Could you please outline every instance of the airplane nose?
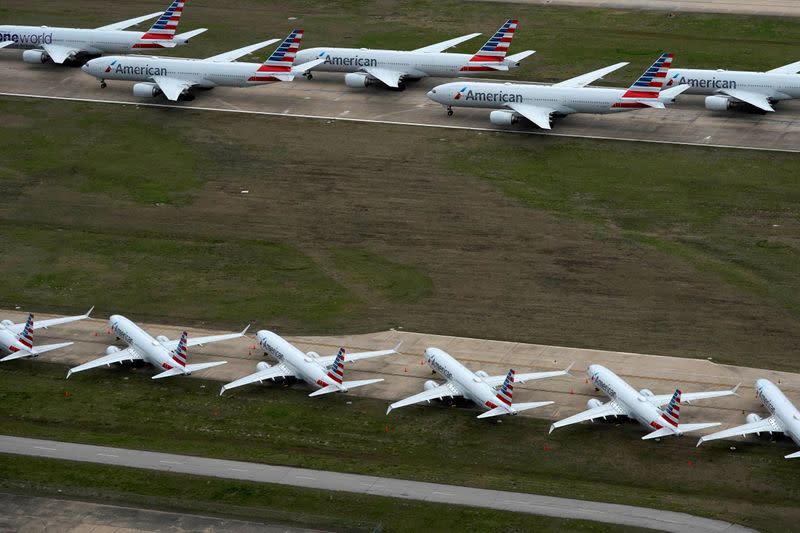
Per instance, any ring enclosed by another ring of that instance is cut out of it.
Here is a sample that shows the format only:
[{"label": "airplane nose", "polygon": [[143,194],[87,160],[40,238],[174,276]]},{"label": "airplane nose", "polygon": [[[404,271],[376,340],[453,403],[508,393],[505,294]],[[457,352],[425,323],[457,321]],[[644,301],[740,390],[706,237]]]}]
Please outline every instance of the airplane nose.
[{"label": "airplane nose", "polygon": [[81,70],[88,73],[89,72],[89,68],[88,64],[85,64],[81,66]]}]

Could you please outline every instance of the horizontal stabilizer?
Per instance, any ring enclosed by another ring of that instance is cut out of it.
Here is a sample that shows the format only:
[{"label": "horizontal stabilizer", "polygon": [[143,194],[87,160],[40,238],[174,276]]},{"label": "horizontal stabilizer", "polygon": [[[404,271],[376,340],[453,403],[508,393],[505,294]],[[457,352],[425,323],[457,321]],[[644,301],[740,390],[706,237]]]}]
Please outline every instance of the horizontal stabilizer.
[{"label": "horizontal stabilizer", "polygon": [[292,74],[299,75],[304,74],[312,69],[317,66],[325,62],[325,58],[317,58],[319,59],[309,61],[299,65],[292,66],[291,70]]},{"label": "horizontal stabilizer", "polygon": [[152,379],[160,379],[180,375],[187,375],[206,369],[222,365],[227,363],[227,361],[217,361],[217,362],[190,364],[183,367],[176,367],[153,376]]},{"label": "horizontal stabilizer", "polygon": [[676,434],[675,430],[670,427],[664,427],[654,431],[642,437],[642,440],[646,440],[664,437],[669,436]]},{"label": "horizontal stabilizer", "polygon": [[512,404],[513,410],[517,412],[517,413],[553,404],[553,401],[542,401],[540,402],[530,402],[516,403]]},{"label": "horizontal stabilizer", "polygon": [[681,435],[687,433],[721,425],[718,421],[713,423],[679,424],[677,428],[667,427],[654,431],[641,438],[644,440],[658,438],[673,435]]},{"label": "horizontal stabilizer", "polygon": [[152,379],[160,379],[173,376],[180,375],[184,375],[185,373],[182,368],[173,368],[152,376]]},{"label": "horizontal stabilizer", "polygon": [[218,366],[222,365],[227,363],[227,361],[218,361],[214,362],[204,363],[190,364],[186,365],[185,369],[189,373],[199,372],[199,371]]},{"label": "horizontal stabilizer", "polygon": [[174,40],[180,43],[186,43],[190,39],[207,31],[207,28],[199,28],[194,30],[182,33],[175,35]]},{"label": "horizontal stabilizer", "polygon": [[528,57],[536,53],[535,51],[531,50],[527,50],[516,54],[508,55],[505,59],[506,63],[511,63],[515,64],[519,63]]},{"label": "horizontal stabilizer", "polygon": [[659,94],[659,100],[666,101],[671,101],[691,87],[687,84],[680,85],[661,90]]},{"label": "horizontal stabilizer", "polygon": [[346,381],[341,384],[341,386],[337,385],[330,385],[313,392],[309,394],[309,397],[319,396],[335,392],[346,392],[352,389],[384,381],[383,377],[382,378],[372,379],[352,381]]},{"label": "horizontal stabilizer", "polygon": [[40,346],[37,346],[28,351],[24,350],[20,350],[1,359],[0,362],[2,362],[29,357],[34,357],[50,351],[56,350],[73,344],[73,342],[66,342]]},{"label": "horizontal stabilizer", "polygon": [[785,458],[788,459],[800,458],[800,451],[794,453],[786,455]]},{"label": "horizontal stabilizer", "polygon": [[504,406],[499,406],[483,413],[477,416],[479,419],[499,416],[511,414],[510,410]]}]

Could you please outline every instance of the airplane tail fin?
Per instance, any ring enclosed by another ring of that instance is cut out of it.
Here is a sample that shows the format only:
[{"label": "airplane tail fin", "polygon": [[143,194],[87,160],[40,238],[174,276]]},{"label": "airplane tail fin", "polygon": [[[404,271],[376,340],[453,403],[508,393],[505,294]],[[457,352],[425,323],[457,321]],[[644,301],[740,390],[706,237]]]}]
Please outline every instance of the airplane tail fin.
[{"label": "airplane tail fin", "polygon": [[666,408],[662,413],[662,418],[666,423],[674,428],[677,428],[679,424],[681,395],[682,391],[677,388]]},{"label": "airplane tail fin", "polygon": [[504,64],[507,52],[516,31],[518,24],[518,20],[514,19],[508,19],[497,31],[470,59],[468,63],[459,70],[464,71],[483,71],[508,70],[508,66]]},{"label": "airplane tail fin", "polygon": [[504,404],[509,407],[512,405],[513,389],[515,371],[514,369],[510,369],[501,387],[497,392],[496,397]]},{"label": "airplane tail fin", "polygon": [[258,69],[254,75],[249,78],[249,81],[290,81],[293,77],[292,68],[296,55],[299,50],[304,31],[303,29],[293,29],[292,31]]},{"label": "airplane tail fin", "polygon": [[182,368],[185,368],[187,364],[187,341],[188,335],[186,331],[183,331],[179,342],[172,355],[173,360]]},{"label": "airplane tail fin", "polygon": [[172,42],[182,15],[186,0],[173,0],[169,6],[150,28],[132,48],[169,48],[173,47],[178,43]]},{"label": "airplane tail fin", "polygon": [[622,108],[644,108],[648,107],[663,108],[664,104],[659,101],[659,94],[666,84],[667,73],[673,60],[673,53],[665,52],[634,82],[622,96],[620,101],[614,104],[613,107]]},{"label": "airplane tail fin", "polygon": [[29,350],[32,350],[33,346],[34,315],[33,313],[29,313],[26,323],[22,331],[18,335],[18,339],[19,343]]},{"label": "airplane tail fin", "polygon": [[333,363],[332,363],[328,373],[328,377],[332,380],[338,385],[342,385],[343,381],[344,361],[345,353],[345,349],[341,347]]}]

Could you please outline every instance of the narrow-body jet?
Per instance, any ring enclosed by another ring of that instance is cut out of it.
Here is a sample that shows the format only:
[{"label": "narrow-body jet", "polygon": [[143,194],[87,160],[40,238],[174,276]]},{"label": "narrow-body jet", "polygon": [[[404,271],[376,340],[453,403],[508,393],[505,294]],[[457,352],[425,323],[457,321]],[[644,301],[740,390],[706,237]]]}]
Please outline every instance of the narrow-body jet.
[{"label": "narrow-body jet", "polygon": [[34,314],[30,313],[25,323],[16,324],[10,320],[3,320],[0,325],[0,361],[8,361],[21,358],[34,357],[50,351],[62,348],[74,344],[69,342],[38,346],[34,346],[34,330],[42,328],[47,328],[89,318],[93,308],[81,315],[34,321]]}]

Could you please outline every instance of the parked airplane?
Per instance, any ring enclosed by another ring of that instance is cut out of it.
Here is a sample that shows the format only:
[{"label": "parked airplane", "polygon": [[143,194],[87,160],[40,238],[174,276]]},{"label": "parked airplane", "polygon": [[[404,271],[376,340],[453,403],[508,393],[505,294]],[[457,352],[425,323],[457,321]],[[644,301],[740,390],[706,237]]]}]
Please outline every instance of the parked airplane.
[{"label": "parked airplane", "polygon": [[[637,391],[612,371],[600,365],[590,365],[587,371],[590,380],[612,400],[604,403],[596,399],[589,399],[588,410],[551,424],[550,433],[557,428],[589,420],[611,416],[625,416],[634,419],[647,428],[654,430],[641,439],[651,439],[674,435],[681,435],[687,432],[699,430],[720,425],[718,422],[706,423],[679,424],[681,402],[691,403],[696,400],[714,398],[735,395],[740,385],[731,390],[690,393],[683,393],[679,388],[671,395],[654,395],[648,388]],[[666,409],[661,408],[666,405]]]},{"label": "parked airplane", "polygon": [[304,31],[296,28],[263,64],[234,62],[239,58],[278,41],[274,39],[252,45],[204,59],[192,59],[136,56],[109,56],[88,61],[82,68],[87,73],[101,80],[101,88],[106,88],[106,80],[139,81],[133,87],[133,94],[138,97],[155,97],[163,93],[170,101],[193,100],[192,88],[208,89],[219,86],[246,87],[293,80],[296,75],[302,74],[321,63],[322,59],[308,62],[298,66],[293,65]]},{"label": "parked airplane", "polygon": [[129,361],[143,361],[163,370],[160,374],[153,375],[152,380],[179,375],[188,375],[201,370],[225,364],[226,361],[192,364],[188,364],[187,347],[201,345],[242,337],[250,326],[238,333],[208,336],[189,339],[186,330],[182,334],[180,340],[169,340],[166,336],[160,335],[154,338],[126,317],[119,315],[112,315],[109,319],[109,327],[119,339],[129,346],[123,350],[114,345],[107,347],[105,356],[69,369],[67,378],[75,373],[102,366]]},{"label": "parked airplane", "polygon": [[[800,412],[774,383],[766,379],[757,379],[756,384],[756,396],[772,415],[762,419],[759,415],[752,413],[746,416],[746,424],[701,437],[696,445],[699,446],[704,442],[763,432],[776,433],[783,433],[790,437],[796,444],[800,445]],[[800,451],[784,456],[788,459],[800,458]]]},{"label": "parked airplane", "polygon": [[774,112],[772,105],[776,102],[800,97],[800,62],[796,62],[763,72],[692,69],[683,69],[669,68],[667,87],[682,84],[688,85],[687,94],[710,95],[705,98],[705,107],[710,110],[719,111],[748,108],[768,112]]},{"label": "parked airplane", "polygon": [[464,397],[481,407],[485,412],[476,417],[483,418],[505,415],[515,415],[523,411],[551,404],[552,401],[512,403],[513,388],[515,383],[524,383],[528,381],[560,376],[568,375],[572,365],[564,370],[518,374],[512,369],[505,375],[489,376],[483,369],[473,373],[450,355],[442,350],[433,347],[426,349],[425,356],[429,366],[448,380],[442,385],[431,379],[424,384],[425,391],[391,404],[387,410],[387,415],[394,409],[422,402],[446,398]]},{"label": "parked airplane", "polygon": [[33,331],[42,328],[47,328],[88,318],[94,308],[93,307],[86,313],[81,315],[34,321],[34,314],[30,313],[25,323],[16,324],[12,321],[7,319],[0,322],[0,355],[4,355],[0,362],[29,357],[35,357],[44,353],[74,344],[70,342],[60,343],[34,347]]},{"label": "parked airplane", "polygon": [[[49,60],[61,64],[68,61],[82,63],[91,58],[108,53],[118,53],[141,49],[168,48],[187,44],[189,40],[207,30],[203,28],[176,35],[176,30],[182,16],[185,0],[174,0],[164,12],[157,12],[93,29],[5,25],[0,26],[0,48],[24,49],[23,60],[29,63],[44,63]],[[147,32],[122,30],[157,17],[158,19]]]},{"label": "parked airplane", "polygon": [[429,98],[446,106],[448,115],[453,115],[452,106],[497,109],[489,114],[492,124],[507,126],[515,124],[524,117],[542,129],[551,129],[554,118],[576,113],[606,114],[648,108],[664,108],[666,103],[670,103],[682,92],[689,88],[687,84],[666,89],[662,87],[668,68],[672,61],[673,55],[665,52],[628,90],[585,86],[628,64],[619,63],[552,85],[539,85],[512,83],[480,82],[453,82],[437,86],[427,93]]},{"label": "parked airplane", "polygon": [[336,356],[321,356],[314,352],[304,353],[280,336],[270,331],[260,330],[256,335],[260,345],[266,353],[278,361],[278,365],[272,366],[265,362],[259,362],[256,366],[257,372],[227,384],[220,389],[221,396],[225,391],[248,384],[279,378],[294,377],[300,379],[318,389],[308,395],[312,397],[335,392],[346,392],[355,388],[383,381],[383,379],[372,379],[352,381],[343,381],[344,364],[359,360],[396,354],[400,344],[392,349],[346,354],[344,348],[340,348]]},{"label": "parked airplane", "polygon": [[309,61],[316,58],[324,58],[324,62],[313,70],[329,72],[345,72],[345,85],[355,88],[361,88],[380,83],[391,88],[404,90],[406,80],[419,79],[429,76],[456,77],[466,72],[485,71],[505,71],[518,67],[520,62],[535,52],[530,50],[509,56],[506,55],[518,25],[518,20],[508,20],[499,29],[475,54],[443,53],[446,50],[481,34],[473,33],[410,51],[380,50],[349,48],[311,48],[298,53],[298,61]]}]

